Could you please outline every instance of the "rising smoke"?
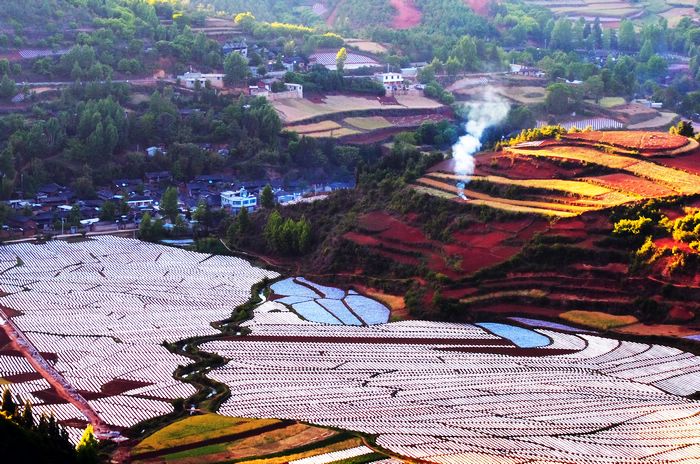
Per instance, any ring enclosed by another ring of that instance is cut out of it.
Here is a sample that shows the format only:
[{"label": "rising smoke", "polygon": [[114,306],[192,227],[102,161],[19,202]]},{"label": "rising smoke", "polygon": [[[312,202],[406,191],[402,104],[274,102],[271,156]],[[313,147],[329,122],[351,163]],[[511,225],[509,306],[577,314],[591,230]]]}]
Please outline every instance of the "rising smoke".
[{"label": "rising smoke", "polygon": [[461,176],[471,176],[474,171],[474,160],[473,155],[481,149],[482,144],[481,139],[485,130],[492,126],[502,123],[506,118],[510,109],[510,104],[503,98],[488,87],[483,95],[482,100],[477,102],[470,102],[466,107],[468,120],[465,126],[467,134],[461,137],[452,148],[455,165],[455,173]]}]

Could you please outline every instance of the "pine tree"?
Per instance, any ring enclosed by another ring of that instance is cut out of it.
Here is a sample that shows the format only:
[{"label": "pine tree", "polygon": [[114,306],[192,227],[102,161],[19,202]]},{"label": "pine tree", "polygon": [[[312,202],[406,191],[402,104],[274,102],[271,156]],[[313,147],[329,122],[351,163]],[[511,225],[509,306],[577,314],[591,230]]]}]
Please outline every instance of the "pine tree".
[{"label": "pine tree", "polygon": [[260,196],[261,206],[265,208],[269,209],[274,207],[274,197],[271,186],[268,183],[263,189]]},{"label": "pine tree", "polygon": [[161,201],[160,208],[163,214],[173,222],[174,222],[179,212],[178,203],[178,190],[174,187],[168,187],[163,194]]},{"label": "pine tree", "polygon": [[4,388],[2,396],[2,406],[0,407],[0,411],[5,412],[8,417],[13,417],[17,412],[17,405],[13,397],[9,388]]},{"label": "pine tree", "polygon": [[23,409],[19,421],[22,426],[28,429],[33,428],[34,424],[33,419],[33,413],[32,409],[31,402],[25,401]]}]

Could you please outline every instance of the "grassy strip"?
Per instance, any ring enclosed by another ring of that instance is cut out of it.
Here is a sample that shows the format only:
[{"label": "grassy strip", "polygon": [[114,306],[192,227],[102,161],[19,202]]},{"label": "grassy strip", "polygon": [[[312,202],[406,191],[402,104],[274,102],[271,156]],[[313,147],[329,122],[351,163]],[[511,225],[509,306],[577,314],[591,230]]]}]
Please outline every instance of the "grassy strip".
[{"label": "grassy strip", "polygon": [[632,324],[639,322],[637,318],[631,315],[618,316],[596,311],[589,311],[573,310],[561,314],[560,318],[576,324],[601,330],[607,330]]},{"label": "grassy strip", "polygon": [[254,430],[267,425],[281,422],[277,420],[260,420],[236,418],[210,414],[187,417],[162,429],[147,437],[131,451],[135,455],[145,452],[150,452],[164,450],[177,446],[193,444],[225,436],[233,435]]},{"label": "grassy strip", "polygon": [[386,456],[376,452],[368,454],[345,459],[337,461],[333,461],[332,464],[365,464],[369,463],[386,458]]},{"label": "grassy strip", "polygon": [[253,458],[249,457],[220,462],[220,464],[232,464],[259,459],[269,459],[283,457],[312,451],[337,444],[354,438],[356,437],[348,432],[342,432],[332,436],[316,442],[304,445],[287,450]]}]

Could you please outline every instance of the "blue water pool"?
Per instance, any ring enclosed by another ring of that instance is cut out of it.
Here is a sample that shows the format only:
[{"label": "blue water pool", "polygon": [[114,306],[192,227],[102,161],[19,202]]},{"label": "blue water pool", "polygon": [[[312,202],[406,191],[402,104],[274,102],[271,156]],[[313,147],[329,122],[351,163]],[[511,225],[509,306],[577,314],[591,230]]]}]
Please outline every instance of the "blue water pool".
[{"label": "blue water pool", "polygon": [[511,341],[520,348],[536,348],[549,345],[551,341],[548,337],[529,329],[502,323],[477,323],[476,325],[481,327],[491,332],[496,335],[507,339]]}]

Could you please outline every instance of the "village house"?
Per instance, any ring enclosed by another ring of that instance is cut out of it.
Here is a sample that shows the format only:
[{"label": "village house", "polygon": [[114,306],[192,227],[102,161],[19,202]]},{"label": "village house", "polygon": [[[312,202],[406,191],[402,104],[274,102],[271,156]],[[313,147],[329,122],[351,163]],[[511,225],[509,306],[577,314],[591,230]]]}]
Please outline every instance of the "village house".
[{"label": "village house", "polygon": [[257,206],[257,197],[252,195],[243,187],[237,191],[227,191],[221,192],[221,208],[230,208],[232,212],[237,214],[243,207],[251,211],[255,210]]},{"label": "village house", "polygon": [[211,87],[220,89],[224,87],[224,74],[218,73],[212,73],[206,74],[195,72],[186,72],[186,73],[177,77],[180,84],[186,88],[191,89],[196,89],[199,84],[199,88],[205,88],[208,82]]},{"label": "village house", "polygon": [[394,92],[404,87],[404,79],[402,73],[396,73],[388,72],[386,73],[379,73],[374,75],[375,79],[379,81],[385,88],[388,93]]},{"label": "village house", "polygon": [[246,42],[244,40],[240,41],[235,41],[227,42],[222,45],[222,52],[225,56],[231,53],[238,53],[245,57],[249,56],[248,55],[248,47]]}]

